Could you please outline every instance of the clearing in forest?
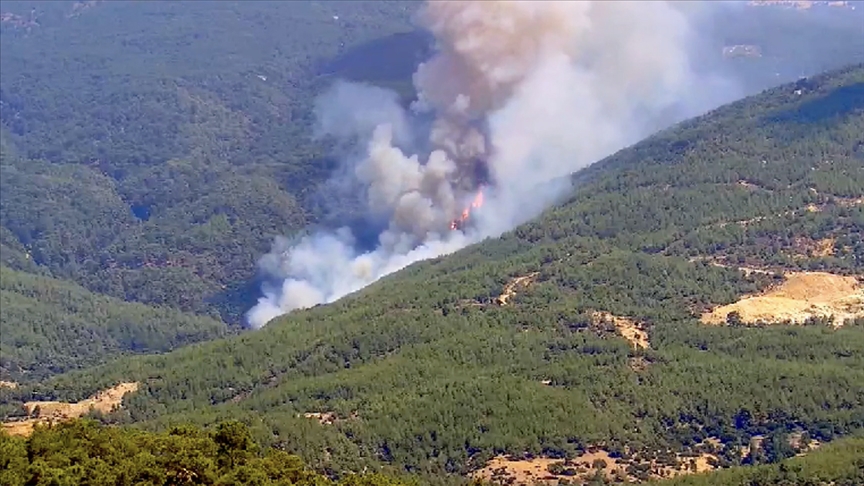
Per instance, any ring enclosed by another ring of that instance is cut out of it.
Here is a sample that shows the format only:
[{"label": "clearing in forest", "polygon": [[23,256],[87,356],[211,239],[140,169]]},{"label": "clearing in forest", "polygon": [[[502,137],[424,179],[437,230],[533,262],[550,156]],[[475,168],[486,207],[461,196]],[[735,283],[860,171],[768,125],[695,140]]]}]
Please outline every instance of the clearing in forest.
[{"label": "clearing in forest", "polygon": [[632,344],[634,348],[640,348],[645,349],[650,347],[647,333],[644,329],[644,325],[630,318],[625,317],[615,316],[607,312],[594,312],[592,315],[593,325],[599,325],[605,322],[611,322],[615,327],[618,333],[624,338]]},{"label": "clearing in forest", "polygon": [[[308,413],[299,414],[298,417],[304,417],[308,419],[315,419],[322,425],[332,425],[344,420],[338,416],[336,412],[306,412]],[[359,419],[359,415],[355,412],[352,412],[348,418],[350,420],[355,420]]]},{"label": "clearing in forest", "polygon": [[816,240],[809,238],[795,238],[791,255],[792,258],[799,259],[824,257],[833,256],[835,253],[836,239],[832,237]]},{"label": "clearing in forest", "polygon": [[702,315],[701,322],[708,324],[722,324],[726,322],[728,313],[737,312],[744,323],[779,323],[786,322],[801,324],[811,318],[827,317],[834,316],[834,325],[839,327],[848,319],[864,317],[864,288],[856,277],[843,276],[820,272],[797,272],[787,274],[783,283],[763,294],[746,297],[734,303],[716,308]]},{"label": "clearing in forest", "polygon": [[655,461],[615,459],[606,451],[601,449],[587,452],[576,458],[568,461],[542,457],[518,460],[502,456],[493,457],[483,468],[471,473],[472,479],[487,481],[496,484],[513,484],[518,485],[541,484],[552,486],[562,483],[577,484],[591,479],[599,474],[616,483],[639,482],[640,478],[633,477],[628,471],[629,465],[641,465],[637,468],[647,472],[646,476],[655,479],[672,477],[684,474],[705,472],[715,469],[711,460],[717,458],[711,454],[703,454],[693,457],[685,457],[679,454],[673,454],[675,465],[665,465]]},{"label": "clearing in forest", "polygon": [[121,406],[123,397],[128,393],[136,391],[140,385],[136,382],[120,383],[114,387],[99,392],[88,398],[76,403],[70,403],[55,401],[39,401],[25,402],[24,407],[31,418],[3,423],[4,430],[12,435],[26,436],[31,433],[35,425],[59,422],[81,417],[89,413],[91,409],[103,413],[108,413]]},{"label": "clearing in forest", "polygon": [[839,205],[846,207],[850,207],[864,205],[864,197],[859,197],[857,198],[838,198]]},{"label": "clearing in forest", "polygon": [[17,382],[5,381],[0,380],[0,388],[5,388],[16,389],[18,386]]},{"label": "clearing in forest", "polygon": [[539,272],[535,272],[527,275],[514,278],[506,284],[502,293],[495,301],[500,305],[507,305],[508,301],[515,296],[517,288],[528,286],[539,274]]}]

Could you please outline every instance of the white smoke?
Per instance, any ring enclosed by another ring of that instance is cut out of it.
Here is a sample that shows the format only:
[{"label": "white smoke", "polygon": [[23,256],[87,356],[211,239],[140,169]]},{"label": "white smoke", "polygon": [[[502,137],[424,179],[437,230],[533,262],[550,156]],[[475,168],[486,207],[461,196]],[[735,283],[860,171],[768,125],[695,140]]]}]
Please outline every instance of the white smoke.
[{"label": "white smoke", "polygon": [[[661,128],[656,120],[680,119],[706,108],[704,93],[689,63],[687,46],[693,34],[686,12],[671,2],[651,2],[475,0],[471,1],[428,1],[418,20],[437,38],[437,54],[418,68],[413,80],[419,99],[407,113],[398,106],[395,96],[377,88],[339,83],[317,104],[321,131],[347,139],[359,137],[366,141],[359,161],[348,165],[354,186],[363,187],[366,213],[390,221],[372,252],[357,252],[353,235],[346,229],[309,236],[292,243],[280,239],[260,267],[283,283],[265,294],[247,316],[250,326],[258,329],[275,317],[299,309],[336,300],[414,262],[452,252],[480,239],[498,234],[540,213],[557,194],[536,191],[537,185],[567,175]],[[472,212],[467,229],[451,230],[450,226],[484,183],[485,204]],[[435,120],[424,130],[411,121],[430,113]]]}]

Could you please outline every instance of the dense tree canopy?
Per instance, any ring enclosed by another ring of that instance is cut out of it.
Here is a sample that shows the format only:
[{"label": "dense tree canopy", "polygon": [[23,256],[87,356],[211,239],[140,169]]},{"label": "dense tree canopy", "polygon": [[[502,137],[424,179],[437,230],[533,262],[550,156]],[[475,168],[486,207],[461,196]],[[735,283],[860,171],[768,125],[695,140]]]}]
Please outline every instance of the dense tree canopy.
[{"label": "dense tree canopy", "polygon": [[[238,325],[241,313],[256,301],[255,260],[268,250],[275,235],[290,235],[321,219],[319,186],[337,166],[326,140],[312,138],[314,98],[336,79],[347,79],[396,89],[407,102],[414,98],[410,74],[432,49],[428,35],[416,31],[410,22],[419,1],[275,2],[247,1],[239,3],[21,1],[7,0],[0,11],[9,15],[0,25],[4,53],[0,62],[0,138],[2,144],[0,236],[7,264],[26,271],[40,270],[114,297],[205,313],[217,308],[227,322]],[[700,24],[699,69],[716,69],[748,94],[808,74],[864,60],[864,46],[849,40],[862,35],[860,11],[818,10],[807,14],[781,9],[719,10],[710,23]],[[752,44],[762,46],[761,58],[723,58],[723,45]],[[16,258],[18,244],[33,257],[29,262]]]},{"label": "dense tree canopy", "polygon": [[[497,454],[570,458],[599,443],[618,458],[691,454],[708,438],[718,439],[718,466],[731,468],[714,476],[686,478],[672,484],[853,484],[860,479],[860,439],[844,439],[811,457],[789,460],[788,436],[801,433],[825,443],[864,429],[864,325],[859,318],[837,329],[818,319],[801,326],[751,326],[733,317],[728,326],[705,326],[697,318],[702,311],[776,285],[785,270],[818,270],[860,277],[864,262],[864,63],[785,84],[664,131],[581,171],[567,200],[525,225],[444,258],[419,263],[334,303],[287,315],[252,333],[229,328],[256,294],[255,259],[267,250],[274,235],[292,233],[321,218],[316,191],[335,167],[325,140],[311,138],[313,97],[338,76],[387,86],[412,99],[408,75],[429,48],[428,39],[409,31],[413,2],[77,2],[6,2],[1,9],[16,14],[0,25],[3,55],[0,61],[0,371],[21,385],[0,388],[0,416],[21,416],[26,400],[79,400],[119,382],[141,382],[119,410],[98,419],[119,429],[81,422],[37,432],[27,440],[0,435],[0,482],[42,484],[206,481],[219,484],[326,484],[283,450],[345,484],[400,484],[395,479],[346,476],[344,472],[387,468],[438,483],[456,483]],[[728,60],[727,70],[747,74],[747,92],[863,58],[862,45],[848,41],[864,26],[851,14],[824,36],[807,29],[824,18],[783,10],[776,28],[789,34],[785,43],[749,23],[769,11],[731,18],[717,24],[715,45],[763,43],[763,58]],[[644,331],[647,347],[632,347],[609,320],[597,321],[595,311],[632,319]],[[496,300],[515,278],[530,276],[504,306]],[[741,447],[758,437],[767,438],[763,450],[741,455]],[[250,424],[248,430],[220,423],[229,419]],[[798,56],[804,43],[818,55]]]},{"label": "dense tree canopy", "polygon": [[856,486],[864,483],[864,440],[859,437],[839,441],[804,457],[787,460],[777,464],[754,467],[738,467],[703,475],[681,477],[676,479],[650,483],[657,486],[820,486],[829,484],[836,486]]},{"label": "dense tree canopy", "polygon": [[[14,238],[30,252],[34,264],[60,278],[71,279],[91,290],[123,299],[205,313],[217,308],[228,322],[239,324],[239,314],[253,302],[258,289],[248,283],[254,276],[256,259],[268,250],[274,236],[294,233],[314,219],[312,195],[334,167],[325,142],[312,140],[313,102],[316,94],[333,81],[323,62],[372,39],[409,30],[413,2],[245,2],[241,5],[214,3],[23,2],[5,1],[0,13],[35,18],[36,25],[25,28],[10,20],[0,23],[4,51],[0,65],[0,135],[4,146],[0,176],[4,240]],[[413,63],[412,52],[402,52]]]},{"label": "dense tree canopy", "polygon": [[[497,453],[573,456],[591,444],[602,443],[615,455],[664,450],[690,451],[706,437],[720,439],[724,466],[782,460],[786,451],[748,458],[734,452],[754,437],[805,432],[818,441],[828,441],[864,428],[864,334],[855,323],[837,329],[818,323],[806,326],[705,326],[696,320],[700,311],[774,284],[777,277],[735,269],[740,262],[766,269],[815,268],[860,275],[863,263],[856,239],[864,227],[864,207],[852,201],[864,194],[859,133],[864,132],[864,64],[809,79],[806,85],[784,85],[659,134],[605,160],[577,177],[575,190],[567,202],[505,235],[445,257],[417,264],[333,304],[287,315],[259,331],[154,357],[133,358],[4,393],[6,406],[31,396],[80,399],[101,388],[132,379],[146,384],[107,421],[161,428],[182,420],[206,425],[232,416],[248,419],[257,438],[299,454],[315,467],[327,470],[357,469],[385,463],[440,479],[469,471]],[[650,348],[633,348],[612,329],[591,319],[595,310],[643,322]],[[831,236],[838,242],[831,258],[807,253],[795,244]],[[505,307],[494,302],[511,278],[537,274]],[[325,425],[303,414],[333,414]]]},{"label": "dense tree canopy", "polygon": [[0,334],[0,373],[4,378],[19,381],[37,381],[54,374],[107,362],[121,354],[165,352],[190,343],[216,338],[227,334],[226,326],[219,320],[202,316],[187,315],[171,308],[156,308],[137,303],[127,303],[114,298],[92,293],[72,283],[16,271],[0,266],[0,304],[3,316],[3,330]]},{"label": "dense tree canopy", "polygon": [[107,486],[140,485],[301,486],[397,486],[410,483],[379,474],[346,474],[341,481],[335,482],[307,468],[299,458],[271,448],[262,454],[243,423],[224,422],[209,432],[186,426],[179,426],[159,434],[140,432],[133,429],[104,427],[92,422],[82,420],[47,428],[39,428],[27,439],[11,437],[0,430],[0,482],[5,486],[57,486],[90,484]]}]

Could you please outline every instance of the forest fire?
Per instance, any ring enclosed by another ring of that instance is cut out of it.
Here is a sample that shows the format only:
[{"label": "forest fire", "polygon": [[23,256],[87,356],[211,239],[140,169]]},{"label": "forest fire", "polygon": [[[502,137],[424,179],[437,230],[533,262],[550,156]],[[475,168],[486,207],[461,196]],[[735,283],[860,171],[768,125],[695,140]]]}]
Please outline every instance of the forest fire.
[{"label": "forest fire", "polygon": [[459,218],[453,220],[450,224],[450,230],[457,230],[462,228],[470,217],[472,209],[477,209],[483,206],[484,200],[483,188],[481,186],[471,203],[464,208]]}]

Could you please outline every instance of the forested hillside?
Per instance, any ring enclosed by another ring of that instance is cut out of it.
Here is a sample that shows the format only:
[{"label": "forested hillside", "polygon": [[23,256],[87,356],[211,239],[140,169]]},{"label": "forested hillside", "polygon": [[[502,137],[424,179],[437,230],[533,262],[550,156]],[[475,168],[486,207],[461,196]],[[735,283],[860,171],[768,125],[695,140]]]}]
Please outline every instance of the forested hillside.
[{"label": "forested hillside", "polygon": [[[516,464],[557,482],[651,481],[683,472],[725,470],[660,484],[697,485],[859,484],[864,402],[864,71],[864,11],[729,8],[705,24],[696,70],[715,71],[747,94],[784,84],[663,131],[574,175],[572,194],[540,218],[449,256],[415,264],[339,301],[282,317],[258,332],[240,332],[240,316],[259,294],[254,265],[275,238],[344,216],[322,211],[322,186],[337,166],[328,140],[312,136],[314,97],[338,78],[395,88],[406,103],[415,98],[409,76],[431,50],[430,39],[409,23],[418,2],[85,2],[8,0],[0,8],[0,418],[40,417],[25,402],[55,400],[77,402],[123,382],[136,387],[111,414],[92,414],[109,429],[77,422],[22,439],[0,435],[0,483],[195,481],[217,484],[401,484],[402,474],[417,475],[424,483],[457,484],[472,478],[512,483]],[[346,473],[383,470],[392,476],[357,477]],[[278,449],[301,456],[315,473]],[[225,420],[240,420],[250,427],[221,426]],[[212,426],[205,433],[184,424]]]},{"label": "forested hillside", "polygon": [[[409,20],[420,2],[196,2],[8,1],[1,7],[0,38],[4,46],[0,69],[0,135],[3,147],[0,230],[4,262],[21,271],[42,272],[118,298],[203,313],[216,310],[233,326],[259,295],[254,263],[269,249],[275,235],[291,235],[322,219],[320,185],[337,167],[327,141],[312,138],[313,98],[336,79],[356,80],[397,89],[407,102],[415,97],[409,80],[418,63],[428,58],[432,43],[427,35],[416,31]],[[863,35],[860,11],[797,12],[780,9],[729,9],[698,24],[704,45],[693,46],[701,70],[715,70],[740,88],[741,95],[864,58],[864,46],[852,40]],[[760,45],[760,57],[724,57],[724,46]]]},{"label": "forested hillside", "polygon": [[227,332],[226,326],[218,320],[201,316],[185,315],[173,309],[152,307],[92,293],[72,283],[16,271],[0,265],[0,304],[3,314],[3,331],[0,335],[0,374],[4,379],[25,382],[39,381],[51,375],[71,370],[105,363],[122,354],[152,353],[169,351],[183,345],[224,336]]},{"label": "forested hillside", "polygon": [[[299,485],[391,486],[414,483],[390,475],[375,473],[351,474],[337,483],[307,468],[298,457],[273,449],[262,450],[253,440],[247,428],[236,422],[224,422],[208,432],[187,426],[179,426],[158,435],[129,429],[107,428],[88,421],[78,421],[49,429],[40,429],[27,439],[13,438],[0,431],[0,450],[4,453],[0,462],[0,482],[7,486],[54,484],[122,484],[124,480],[142,484]],[[770,485],[803,486],[828,482],[837,486],[858,486],[864,479],[864,440],[855,438],[841,440],[805,457],[787,460],[775,465],[746,468],[740,467],[717,473],[655,482],[656,486],[766,486]],[[68,467],[73,461],[82,467]],[[156,450],[167,451],[154,457]]]},{"label": "forested hillside", "polygon": [[652,478],[652,468],[679,467],[688,455],[711,454],[713,467],[776,462],[806,449],[807,444],[827,442],[864,428],[864,318],[832,323],[829,315],[794,327],[780,323],[707,325],[699,321],[702,312],[777,285],[796,271],[817,269],[839,275],[862,276],[864,206],[864,63],[766,91],[675,127],[617,153],[575,176],[576,188],[566,203],[500,237],[438,259],[419,263],[331,305],[289,314],[259,331],[151,357],[133,358],[2,393],[7,407],[34,396],[76,400],[125,380],[143,383],[107,421],[158,428],[178,422],[213,423],[230,416],[249,422],[257,438],[298,453],[314,467],[333,472],[386,464],[440,481],[480,469],[495,456],[576,458],[601,451],[632,479]]},{"label": "forested hillside", "polygon": [[73,280],[91,290],[124,299],[200,312],[218,309],[235,325],[258,292],[253,279],[256,259],[268,251],[274,236],[295,233],[313,220],[315,188],[335,167],[324,142],[313,140],[311,128],[314,96],[333,79],[317,73],[319,64],[360,43],[408,29],[414,2],[249,2],[237,3],[9,1],[0,9],[7,19],[0,24],[4,52],[0,64],[0,134],[3,140],[2,178],[4,245],[24,245],[37,266],[60,278]]},{"label": "forested hillside", "polygon": [[11,437],[0,431],[0,481],[4,486],[35,485],[110,485],[133,484],[141,485],[192,484],[200,485],[321,486],[336,484],[347,486],[395,486],[407,483],[379,474],[363,474],[351,475],[337,483],[307,468],[300,459],[283,451],[271,449],[262,454],[242,424],[225,422],[210,433],[190,427],[177,427],[160,434],[150,434],[127,429],[101,427],[91,422],[80,421],[49,429],[41,429],[25,440]]},{"label": "forested hillside", "polygon": [[806,456],[787,460],[781,463],[768,466],[750,467],[740,467],[704,475],[683,477],[676,479],[655,482],[656,486],[811,486],[827,484],[838,486],[857,486],[864,483],[864,439],[859,438],[842,439]]}]

